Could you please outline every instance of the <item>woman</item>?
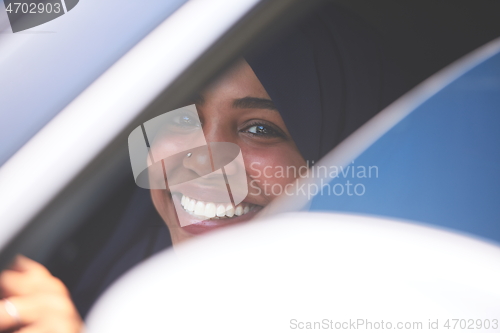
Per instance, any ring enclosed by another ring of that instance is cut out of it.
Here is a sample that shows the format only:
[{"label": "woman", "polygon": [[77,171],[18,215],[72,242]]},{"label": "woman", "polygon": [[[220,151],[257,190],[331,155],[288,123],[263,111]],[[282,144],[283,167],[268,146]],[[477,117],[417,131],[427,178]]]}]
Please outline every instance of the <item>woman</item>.
[{"label": "woman", "polygon": [[[260,172],[265,167],[290,166],[298,168],[306,164],[273,102],[247,62],[242,59],[235,67],[207,89],[199,96],[196,106],[198,114],[183,110],[163,127],[169,128],[173,134],[162,138],[152,144],[152,149],[155,153],[155,147],[167,147],[173,151],[189,151],[179,163],[166,163],[166,170],[170,191],[155,189],[151,190],[152,199],[156,208],[169,228],[174,245],[203,232],[224,226],[249,220],[274,199],[269,187],[275,185],[284,186],[293,180],[292,176],[276,178],[269,172]],[[244,167],[234,162],[225,165],[224,174],[232,186],[231,191],[234,199],[239,175],[245,169],[243,185],[251,184],[245,194],[243,202],[232,203],[229,197],[222,173],[216,171],[207,174],[206,170],[211,171],[211,160],[228,151],[228,147],[222,146],[220,152],[217,145],[212,144],[210,151],[197,149],[188,150],[184,149],[186,140],[197,147],[197,132],[202,132],[207,144],[224,142],[236,144],[241,150],[244,162]],[[172,186],[173,180],[182,176],[195,179]],[[181,143],[176,143],[175,139],[180,139]],[[191,173],[197,178],[189,177]],[[216,217],[218,209],[221,213]],[[203,123],[203,131],[197,129],[201,128]]]},{"label": "woman", "polygon": [[[212,201],[216,170],[206,153],[188,152],[182,156],[182,169],[166,166],[168,182],[181,170],[192,178],[200,178],[202,182],[194,187],[180,187],[179,192],[152,188],[151,195],[155,207],[168,227],[174,244],[180,243],[202,232],[228,225],[249,220],[277,196],[273,188],[285,186],[294,180],[298,173],[288,173],[278,176],[274,171],[284,168],[300,169],[312,164],[398,96],[404,89],[395,76],[374,37],[360,24],[337,8],[327,7],[262,52],[245,56],[234,68],[205,89],[196,101],[197,114],[186,114],[173,122],[179,131],[202,130],[206,143],[225,142],[236,144],[241,150],[249,193],[241,203]],[[82,326],[82,322],[66,288],[42,266],[24,257],[18,257],[11,269],[0,274],[0,287],[5,306],[0,306],[0,332],[22,327],[20,332],[78,332]],[[146,249],[130,248],[118,257],[104,253],[116,247],[113,242],[88,270],[79,287],[72,294],[81,313],[85,313],[99,293],[122,273],[152,253],[165,247],[167,231],[164,225],[145,234]],[[213,174],[208,175],[205,169],[211,163]],[[81,300],[86,295],[92,295],[83,306]],[[116,241],[124,243],[127,237],[116,237]],[[95,283],[95,275],[100,275],[99,282]],[[156,142],[164,144],[163,138]],[[103,266],[107,273],[103,275]]]},{"label": "woman", "polygon": [[[337,144],[397,97],[403,88],[390,65],[381,53],[375,39],[362,26],[337,8],[327,7],[276,43],[255,55],[249,55],[203,93],[196,104],[207,142],[234,142],[240,147],[244,158],[250,192],[242,205],[252,207],[247,215],[228,219],[199,222],[196,226],[181,227],[175,215],[176,210],[180,218],[186,210],[180,203],[182,197],[170,199],[168,191],[152,190],[151,194],[156,208],[168,226],[175,244],[189,238],[203,230],[251,219],[260,209],[270,203],[300,172],[279,172],[283,170],[297,170],[306,165],[310,166],[328,152]],[[196,197],[199,187],[184,195],[189,198],[204,202],[211,200]],[[192,155],[188,166],[195,174],[200,165]],[[198,118],[190,116],[191,126],[197,126]]]}]

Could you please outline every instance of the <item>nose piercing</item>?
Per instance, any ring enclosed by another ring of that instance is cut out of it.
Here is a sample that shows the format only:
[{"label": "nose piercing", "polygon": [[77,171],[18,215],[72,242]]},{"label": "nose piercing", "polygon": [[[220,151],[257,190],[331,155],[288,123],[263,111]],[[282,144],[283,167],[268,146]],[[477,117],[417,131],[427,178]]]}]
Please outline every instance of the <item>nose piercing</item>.
[{"label": "nose piercing", "polygon": [[188,158],[192,156],[192,153],[191,152],[187,154],[187,156]]}]

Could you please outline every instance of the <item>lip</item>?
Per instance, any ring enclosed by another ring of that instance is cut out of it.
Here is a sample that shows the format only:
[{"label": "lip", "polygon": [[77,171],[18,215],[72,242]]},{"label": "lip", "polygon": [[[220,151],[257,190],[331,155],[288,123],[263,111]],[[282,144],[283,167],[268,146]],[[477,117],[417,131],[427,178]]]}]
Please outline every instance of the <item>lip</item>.
[{"label": "lip", "polygon": [[198,182],[194,184],[192,183],[184,183],[179,185],[175,185],[170,187],[171,193],[179,192],[191,198],[207,202],[224,203],[229,203],[230,201],[228,191],[226,186],[223,187],[219,186],[204,186]]},{"label": "lip", "polygon": [[[264,207],[260,206],[255,207],[252,211],[240,216],[235,216],[231,218],[219,219],[208,220],[200,221],[194,216],[185,211],[180,202],[180,197],[178,193],[172,193],[172,199],[178,215],[177,223],[180,226],[179,220],[187,221],[190,224],[180,228],[188,233],[196,235],[200,234],[223,227],[249,221]],[[201,197],[198,194],[197,197]]]}]

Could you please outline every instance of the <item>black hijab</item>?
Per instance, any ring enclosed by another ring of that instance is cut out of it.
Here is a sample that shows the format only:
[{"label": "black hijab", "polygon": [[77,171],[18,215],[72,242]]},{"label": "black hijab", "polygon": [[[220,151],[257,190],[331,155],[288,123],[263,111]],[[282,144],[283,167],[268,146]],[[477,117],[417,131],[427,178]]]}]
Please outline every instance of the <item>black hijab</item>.
[{"label": "black hijab", "polygon": [[383,53],[380,41],[368,28],[340,8],[327,5],[278,41],[259,52],[244,56],[267,91],[283,118],[302,156],[307,160],[317,161],[344,139],[391,102],[401,95],[404,89],[392,65]]}]

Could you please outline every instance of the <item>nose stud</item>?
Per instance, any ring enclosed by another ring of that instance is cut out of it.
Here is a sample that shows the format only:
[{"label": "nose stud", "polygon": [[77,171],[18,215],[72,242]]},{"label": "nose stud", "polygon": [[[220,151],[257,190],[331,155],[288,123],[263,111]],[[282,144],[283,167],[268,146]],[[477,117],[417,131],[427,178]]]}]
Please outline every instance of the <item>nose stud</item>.
[{"label": "nose stud", "polygon": [[192,153],[191,152],[187,154],[187,156],[188,158],[192,156]]}]

